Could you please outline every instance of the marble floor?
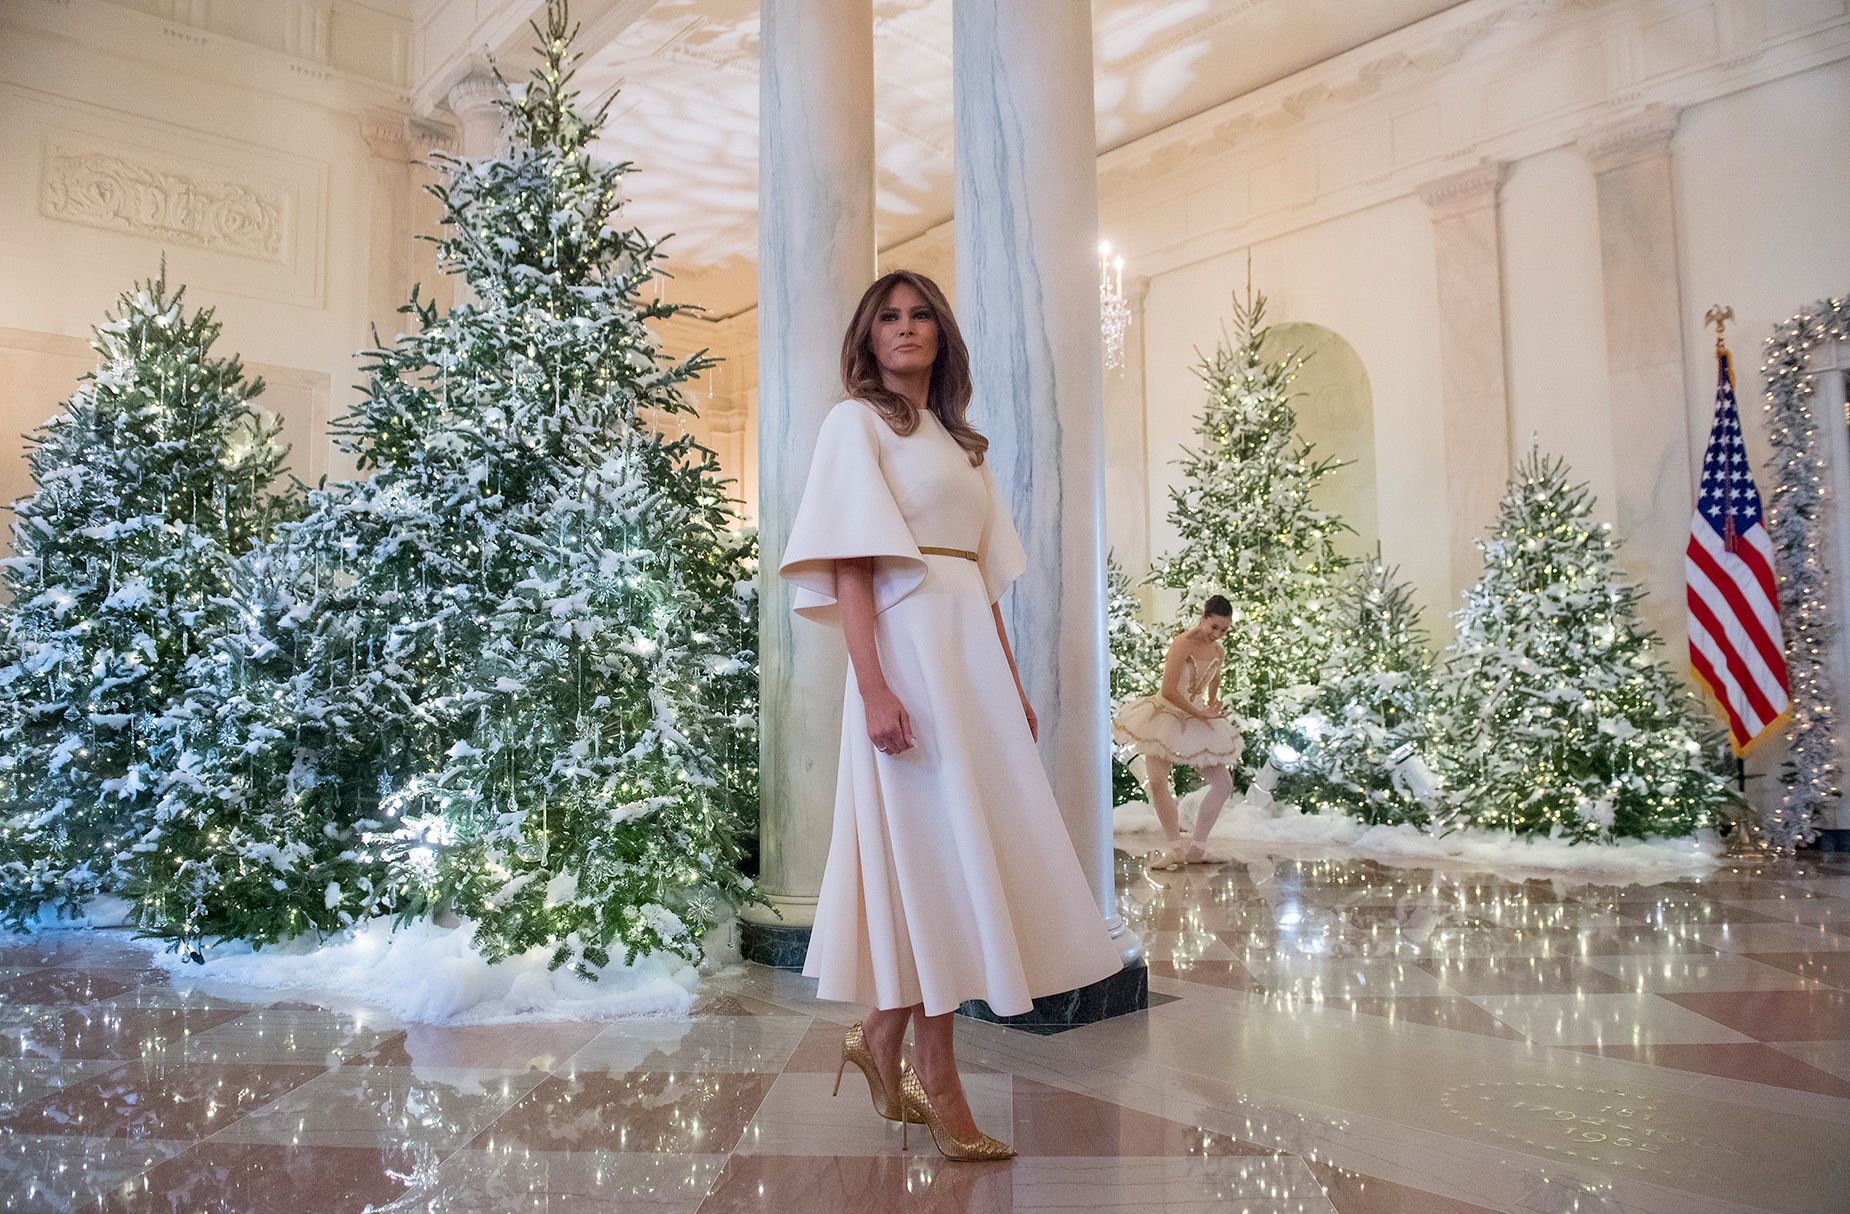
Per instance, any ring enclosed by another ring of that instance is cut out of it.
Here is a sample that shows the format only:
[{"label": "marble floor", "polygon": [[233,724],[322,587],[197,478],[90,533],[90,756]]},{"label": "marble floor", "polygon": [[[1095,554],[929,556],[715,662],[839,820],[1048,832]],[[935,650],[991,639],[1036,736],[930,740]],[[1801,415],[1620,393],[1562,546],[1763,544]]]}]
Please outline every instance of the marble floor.
[{"label": "marble floor", "polygon": [[1120,903],[1150,951],[1151,1010],[1049,1037],[960,1021],[959,1047],[978,1120],[1021,1150],[1009,1164],[950,1164],[875,1116],[854,1073],[831,1099],[840,1033],[853,1009],[815,1004],[800,976],[745,965],[713,981],[688,1020],[453,1028],[406,1025],[353,1006],[245,1001],[178,990],[115,933],[0,939],[0,1209],[213,1212],[581,1212],[1212,1211],[1449,1214],[1477,1211],[1596,1212],[1844,1211],[1850,1188],[1850,859],[1744,860],[1708,879],[1648,887],[1561,886],[1347,861],[1272,858],[1153,874],[1119,855]]}]

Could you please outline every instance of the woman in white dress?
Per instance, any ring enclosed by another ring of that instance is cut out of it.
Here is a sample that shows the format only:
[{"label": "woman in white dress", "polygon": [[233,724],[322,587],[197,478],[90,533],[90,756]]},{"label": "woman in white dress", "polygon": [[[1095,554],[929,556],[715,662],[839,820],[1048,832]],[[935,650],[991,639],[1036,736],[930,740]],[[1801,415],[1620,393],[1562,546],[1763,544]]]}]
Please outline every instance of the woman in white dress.
[{"label": "woman in white dress", "polygon": [[[1223,595],[1210,596],[1198,621],[1173,639],[1165,659],[1161,688],[1156,694],[1125,702],[1113,719],[1113,735],[1120,748],[1143,760],[1145,785],[1170,848],[1152,863],[1152,868],[1175,869],[1206,860],[1206,840],[1232,790],[1231,768],[1242,754],[1243,741],[1218,700],[1220,672],[1224,657],[1222,641],[1231,623],[1231,604]],[[1173,768],[1178,764],[1198,769],[1209,788],[1198,810],[1190,840],[1184,845],[1173,787]]]},{"label": "woman in white dress", "polygon": [[[942,292],[925,276],[901,271],[880,277],[862,297],[843,343],[844,394],[822,423],[808,480],[778,571],[795,585],[794,611],[843,632],[849,656],[834,823],[804,973],[818,980],[818,997],[874,1006],[844,1040],[843,1061],[861,1067],[880,1115],[929,1126],[939,1149],[952,1158],[1001,1159],[1014,1151],[976,1128],[955,1067],[951,1015],[965,1000],[982,999],[1000,1016],[1027,1013],[1034,997],[1080,988],[1117,972],[1123,963],[1074,852],[1036,749],[1037,722],[1020,682],[996,601],[1026,566],[1026,555],[983,456],[989,442],[965,420],[972,389],[967,351]],[[907,1023],[915,1028],[914,1067],[901,1065]]]}]

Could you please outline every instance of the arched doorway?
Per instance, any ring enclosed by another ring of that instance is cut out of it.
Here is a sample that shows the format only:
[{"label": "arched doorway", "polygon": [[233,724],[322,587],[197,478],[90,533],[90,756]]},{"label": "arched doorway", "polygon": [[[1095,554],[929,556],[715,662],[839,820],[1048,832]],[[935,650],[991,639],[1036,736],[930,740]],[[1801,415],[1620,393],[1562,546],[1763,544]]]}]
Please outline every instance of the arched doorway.
[{"label": "arched doorway", "polygon": [[1299,394],[1293,401],[1300,435],[1314,446],[1316,454],[1346,462],[1326,479],[1313,499],[1317,506],[1345,521],[1354,531],[1341,537],[1338,549],[1351,557],[1373,556],[1379,539],[1372,393],[1366,369],[1353,347],[1335,331],[1313,323],[1281,323],[1270,327],[1265,346],[1266,357],[1278,357],[1294,350],[1307,358],[1294,384]]}]

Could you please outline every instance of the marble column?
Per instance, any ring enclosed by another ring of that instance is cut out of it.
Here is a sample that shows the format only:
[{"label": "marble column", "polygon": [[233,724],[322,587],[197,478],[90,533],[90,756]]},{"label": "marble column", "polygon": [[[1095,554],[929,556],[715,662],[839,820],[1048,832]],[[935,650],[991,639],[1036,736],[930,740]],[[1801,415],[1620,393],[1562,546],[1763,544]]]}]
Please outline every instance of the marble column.
[{"label": "marble column", "polygon": [[493,156],[500,150],[505,131],[505,115],[499,103],[505,100],[507,95],[502,83],[486,65],[478,65],[467,76],[452,87],[446,98],[448,106],[456,116],[459,128],[460,155],[467,158],[481,158]]},{"label": "marble column", "polygon": [[390,342],[402,325],[396,310],[408,300],[414,247],[414,187],[412,173],[413,148],[408,116],[395,111],[371,108],[361,116],[361,132],[370,152],[368,166],[370,194],[368,252],[368,319],[383,341]]},{"label": "marble column", "polygon": [[1040,719],[1040,750],[1070,835],[1106,921],[1124,947],[1127,970],[1090,991],[1036,1003],[1035,1018],[1071,1022],[1115,1013],[1148,1001],[1140,943],[1117,915],[1111,858],[1108,727],[1104,614],[1102,357],[1096,257],[1098,235],[1091,6],[1063,0],[957,0],[953,8],[958,314],[970,346],[976,386],[973,420],[992,440],[989,457],[1028,552],[1028,570],[1003,600],[1003,614],[1027,691]]},{"label": "marble column", "polygon": [[1122,367],[1104,371],[1103,396],[1105,517],[1106,547],[1134,581],[1141,577],[1149,565],[1149,487],[1146,422],[1144,305],[1151,281],[1147,276],[1138,276],[1124,282],[1125,303],[1130,307],[1131,323],[1125,335]]},{"label": "marble column", "polygon": [[452,299],[448,277],[438,270],[435,244],[417,237],[441,234],[442,208],[426,187],[438,179],[427,160],[433,149],[454,150],[454,140],[445,127],[392,110],[375,107],[361,114],[360,128],[369,150],[368,319],[387,343],[411,321],[396,311],[409,301],[413,283],[420,283],[420,298],[447,309]]},{"label": "marble column", "polygon": [[444,206],[430,188],[448,179],[442,165],[431,161],[432,154],[440,152],[455,156],[460,150],[460,133],[453,128],[429,120],[413,118],[409,125],[413,158],[409,168],[411,195],[410,217],[414,239],[411,257],[412,277],[421,284],[420,298],[435,304],[440,311],[447,311],[455,301],[456,277],[442,272],[439,266],[437,246],[430,240],[416,237],[437,237],[443,234]]},{"label": "marble column", "polygon": [[1674,106],[1652,105],[1636,115],[1596,129],[1579,140],[1596,180],[1614,460],[1620,470],[1614,514],[1623,565],[1649,591],[1641,607],[1645,621],[1663,638],[1668,654],[1681,655],[1686,641],[1684,552],[1693,502],[1694,452],[1702,449],[1710,417],[1707,404],[1694,405],[1687,385],[1670,155],[1678,115]]},{"label": "marble column", "polygon": [[1506,166],[1491,161],[1422,185],[1417,193],[1429,208],[1433,224],[1438,288],[1446,510],[1450,522],[1447,553],[1451,597],[1475,583],[1482,567],[1474,541],[1489,532],[1511,470],[1511,460],[1500,259],[1498,193]]},{"label": "marble column", "polygon": [[[504,147],[506,116],[501,104],[507,97],[505,86],[485,64],[478,64],[470,73],[450,89],[445,100],[455,117],[458,131],[457,156],[468,159],[480,159],[496,156]],[[452,300],[457,303],[474,300],[473,292],[461,275],[449,276]]]},{"label": "marble column", "polygon": [[772,964],[800,962],[821,881],[832,820],[846,658],[839,637],[795,618],[776,567],[802,494],[817,432],[827,411],[840,397],[839,346],[855,305],[875,272],[872,0],[766,0],[761,15],[759,210],[759,455],[761,734],[760,885],[779,915],[747,913],[742,943],[746,957]]}]

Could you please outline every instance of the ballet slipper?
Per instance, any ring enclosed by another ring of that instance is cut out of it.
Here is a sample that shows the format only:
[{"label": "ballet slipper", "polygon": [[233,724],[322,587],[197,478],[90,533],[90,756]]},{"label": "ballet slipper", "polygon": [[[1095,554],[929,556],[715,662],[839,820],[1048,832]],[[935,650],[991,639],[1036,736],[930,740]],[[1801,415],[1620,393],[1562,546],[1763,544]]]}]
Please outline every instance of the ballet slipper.
[{"label": "ballet slipper", "polygon": [[1148,863],[1148,868],[1157,871],[1176,871],[1185,867],[1188,862],[1182,848],[1178,846],[1162,851]]}]

